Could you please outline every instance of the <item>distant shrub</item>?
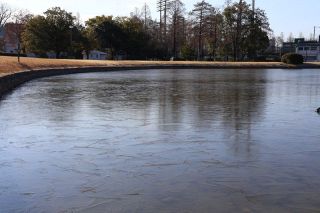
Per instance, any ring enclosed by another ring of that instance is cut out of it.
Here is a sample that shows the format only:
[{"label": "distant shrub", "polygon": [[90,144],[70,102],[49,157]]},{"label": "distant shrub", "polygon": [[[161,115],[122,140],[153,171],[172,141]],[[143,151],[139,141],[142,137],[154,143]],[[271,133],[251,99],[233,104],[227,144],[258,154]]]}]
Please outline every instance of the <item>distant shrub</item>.
[{"label": "distant shrub", "polygon": [[288,54],[284,54],[281,59],[282,62],[288,64],[302,64],[304,63],[304,59],[302,55],[294,53],[286,53]]},{"label": "distant shrub", "polygon": [[[17,57],[19,55],[16,53],[8,53],[0,52],[0,56],[13,56]],[[27,55],[25,54],[20,54],[20,57],[27,57]]]},{"label": "distant shrub", "polygon": [[39,53],[38,52],[37,57],[42,58],[48,58],[48,55],[45,53]]},{"label": "distant shrub", "polygon": [[267,61],[266,58],[266,56],[257,56],[251,61],[258,62],[263,62]]},{"label": "distant shrub", "polygon": [[183,46],[181,50],[182,58],[185,60],[194,60],[195,58],[195,50],[190,46],[186,45],[184,46]]}]

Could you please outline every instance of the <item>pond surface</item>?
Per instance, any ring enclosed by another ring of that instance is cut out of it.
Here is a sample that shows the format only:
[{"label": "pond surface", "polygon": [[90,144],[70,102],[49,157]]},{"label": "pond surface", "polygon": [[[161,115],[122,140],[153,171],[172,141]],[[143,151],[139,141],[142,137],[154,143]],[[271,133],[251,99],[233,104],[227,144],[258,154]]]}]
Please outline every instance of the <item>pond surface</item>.
[{"label": "pond surface", "polygon": [[320,105],[320,70],[146,70],[68,75],[34,80],[17,89],[0,102],[0,212],[191,212],[320,212],[320,116],[315,111]]}]

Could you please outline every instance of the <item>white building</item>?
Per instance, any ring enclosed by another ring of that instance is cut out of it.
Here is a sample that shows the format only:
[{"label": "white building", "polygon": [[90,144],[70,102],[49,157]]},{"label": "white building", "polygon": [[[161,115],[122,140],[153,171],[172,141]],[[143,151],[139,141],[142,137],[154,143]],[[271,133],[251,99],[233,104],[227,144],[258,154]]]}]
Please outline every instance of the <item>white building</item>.
[{"label": "white building", "polygon": [[86,52],[84,50],[83,55],[83,59],[86,60],[106,60],[108,58],[108,54],[107,53],[96,50],[92,50],[91,52],[90,50],[89,57],[88,56]]},{"label": "white building", "polygon": [[318,41],[306,41],[303,39],[296,39],[296,53],[301,55],[304,57],[304,61],[307,62],[312,62],[319,61],[320,63],[320,42]]}]

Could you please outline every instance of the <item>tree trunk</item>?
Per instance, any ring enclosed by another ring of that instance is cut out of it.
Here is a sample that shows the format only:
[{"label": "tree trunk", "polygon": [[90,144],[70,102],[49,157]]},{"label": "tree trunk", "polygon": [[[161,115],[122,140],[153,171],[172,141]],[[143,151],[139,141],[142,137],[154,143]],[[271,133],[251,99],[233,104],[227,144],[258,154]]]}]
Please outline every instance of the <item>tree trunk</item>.
[{"label": "tree trunk", "polygon": [[177,22],[176,24],[177,20],[177,16],[178,15],[174,14],[173,25],[173,55],[175,59],[176,57],[176,32]]},{"label": "tree trunk", "polygon": [[201,48],[202,44],[202,26],[203,22],[202,24],[203,20],[203,10],[201,10],[200,13],[199,27],[199,31],[198,46],[198,59],[199,61],[202,57],[202,46]]},{"label": "tree trunk", "polygon": [[237,61],[239,60],[239,57],[240,41],[239,41],[241,36],[242,28],[242,23],[243,7],[243,1],[241,0],[239,2],[239,10],[237,20],[237,25],[235,39],[235,56],[234,60]]}]

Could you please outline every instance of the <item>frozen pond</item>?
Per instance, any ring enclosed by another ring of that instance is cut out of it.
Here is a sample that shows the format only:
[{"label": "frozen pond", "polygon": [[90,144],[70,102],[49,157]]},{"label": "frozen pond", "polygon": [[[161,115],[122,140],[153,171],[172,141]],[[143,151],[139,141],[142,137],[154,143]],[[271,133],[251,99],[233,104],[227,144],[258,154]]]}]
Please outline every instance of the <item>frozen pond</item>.
[{"label": "frozen pond", "polygon": [[315,111],[320,105],[320,70],[146,70],[68,75],[34,80],[17,89],[0,102],[0,212],[138,212],[306,212],[320,212],[320,116]]}]

